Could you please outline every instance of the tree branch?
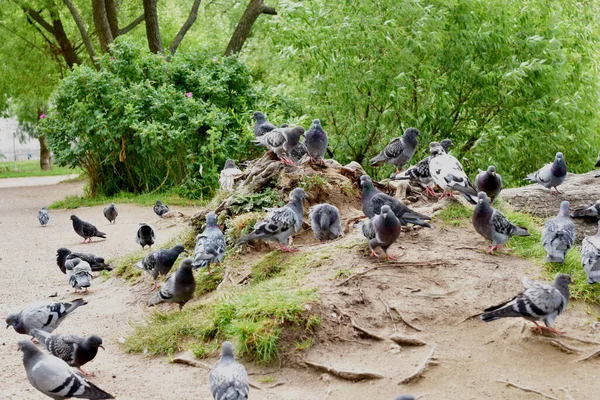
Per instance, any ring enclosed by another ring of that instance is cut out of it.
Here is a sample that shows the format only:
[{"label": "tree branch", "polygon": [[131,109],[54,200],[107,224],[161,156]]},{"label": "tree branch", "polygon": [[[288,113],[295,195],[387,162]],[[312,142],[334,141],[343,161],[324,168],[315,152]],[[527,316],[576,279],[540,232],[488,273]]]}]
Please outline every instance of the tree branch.
[{"label": "tree branch", "polygon": [[120,35],[124,35],[126,34],[132,30],[143,21],[145,20],[145,18],[144,14],[142,14],[133,21],[130,24],[119,30],[119,37]]},{"label": "tree branch", "polygon": [[55,34],[53,26],[46,21],[44,19],[39,13],[30,8],[24,8],[23,11],[28,15],[48,32],[53,35]]},{"label": "tree branch", "polygon": [[227,56],[238,53],[241,51],[245,42],[249,36],[253,25],[261,14],[268,14],[273,15],[277,14],[276,9],[264,5],[263,0],[250,0],[248,5],[237,25],[226,49],[224,55]]},{"label": "tree branch", "polygon": [[79,30],[86,48],[89,56],[97,71],[99,68],[95,59],[96,57],[94,48],[86,29],[84,22],[72,1],[70,0],[63,0],[67,7],[68,7]]},{"label": "tree branch", "polygon": [[200,6],[201,0],[194,0],[191,10],[185,22],[177,34],[173,41],[169,47],[169,52],[174,55],[179,45],[188,31],[192,26],[197,18],[199,6]]}]

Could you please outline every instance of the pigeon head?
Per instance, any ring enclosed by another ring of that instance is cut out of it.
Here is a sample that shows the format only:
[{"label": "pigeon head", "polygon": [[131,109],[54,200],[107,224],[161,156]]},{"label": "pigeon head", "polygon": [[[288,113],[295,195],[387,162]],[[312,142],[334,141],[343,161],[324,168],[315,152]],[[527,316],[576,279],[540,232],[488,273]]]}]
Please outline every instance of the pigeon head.
[{"label": "pigeon head", "polygon": [[290,199],[293,200],[298,200],[302,201],[305,197],[309,197],[308,196],[304,190],[305,189],[300,188],[296,188],[291,192],[290,197]]},{"label": "pigeon head", "polygon": [[46,210],[46,207],[44,206],[41,207],[42,210]]},{"label": "pigeon head", "polygon": [[381,212],[380,212],[383,218],[387,218],[390,213],[391,213],[391,209],[389,205],[383,205],[381,208]]},{"label": "pigeon head", "polygon": [[189,258],[185,258],[181,263],[179,269],[182,270],[190,270],[191,272],[193,262],[192,258],[188,257]]},{"label": "pigeon head", "polygon": [[404,133],[404,136],[412,138],[415,138],[420,135],[420,134],[417,128],[411,128],[413,127],[406,129]]},{"label": "pigeon head", "polygon": [[362,175],[360,178],[360,183],[361,187],[365,187],[363,186],[367,183],[366,182],[372,183],[370,176],[366,175]]},{"label": "pigeon head", "polygon": [[449,149],[449,148],[454,146],[452,141],[450,140],[452,139],[443,139],[440,144],[442,144],[441,145],[447,153]]},{"label": "pigeon head", "polygon": [[206,216],[207,227],[213,227],[217,226],[217,218],[215,213],[213,212],[209,212]]},{"label": "pigeon head", "polygon": [[70,218],[70,220],[77,221],[80,219],[75,215],[71,215]]},{"label": "pigeon head", "polygon": [[560,205],[559,216],[568,216],[569,214],[569,205],[570,205],[569,201],[562,201]]},{"label": "pigeon head", "polygon": [[431,157],[432,156],[435,156],[446,153],[444,149],[439,142],[431,142],[429,148]]},{"label": "pigeon head", "polygon": [[310,127],[317,129],[322,129],[321,123],[319,119],[314,119],[312,122],[312,126]]},{"label": "pigeon head", "polygon": [[556,286],[563,285],[561,286],[566,286],[574,283],[570,275],[562,273],[558,273],[555,277],[554,279],[554,283]]},{"label": "pigeon head", "polygon": [[91,347],[96,348],[101,347],[99,348],[105,349],[103,345],[102,346],[103,342],[102,340],[99,336],[95,335],[90,335],[86,340],[87,344]]},{"label": "pigeon head", "polygon": [[236,168],[236,165],[234,161],[230,159],[228,159],[225,164],[223,169],[227,169]]},{"label": "pigeon head", "polygon": [[159,200],[157,200],[155,205],[160,206],[164,204]]},{"label": "pigeon head", "polygon": [[235,360],[234,354],[233,351],[233,346],[231,342],[227,341],[224,341],[222,345],[221,361],[226,360]]},{"label": "pigeon head", "polygon": [[492,165],[487,168],[487,173],[491,175],[495,175],[496,174],[496,170],[495,166]]},{"label": "pigeon head", "polygon": [[563,156],[562,152],[557,152],[555,157],[555,161],[564,160],[564,156]]},{"label": "pigeon head", "polygon": [[177,253],[178,255],[186,251],[184,246],[180,244],[176,245],[170,250],[173,252]]},{"label": "pigeon head", "polygon": [[7,316],[5,322],[6,320],[7,326],[7,330],[10,326],[14,326],[13,327],[16,331],[19,324],[20,326],[20,319],[19,314],[12,314],[8,316]]},{"label": "pigeon head", "polygon": [[255,111],[252,116],[251,118],[256,120],[257,122],[264,121],[265,119],[265,117],[263,113],[259,111]]},{"label": "pigeon head", "polygon": [[286,123],[284,123],[280,125],[280,128],[286,128],[290,126]]},{"label": "pigeon head", "polygon": [[481,191],[480,193],[479,191],[477,198],[478,196],[478,204],[489,204],[489,200],[485,192]]},{"label": "pigeon head", "polygon": [[72,253],[71,252],[69,249],[65,248],[59,248],[57,251],[57,257],[62,258],[67,258],[65,257]]},{"label": "pigeon head", "polygon": [[30,340],[22,340],[18,342],[18,346],[19,350],[23,352],[24,356],[24,358],[28,358],[35,355],[36,354],[41,352],[34,343]]}]

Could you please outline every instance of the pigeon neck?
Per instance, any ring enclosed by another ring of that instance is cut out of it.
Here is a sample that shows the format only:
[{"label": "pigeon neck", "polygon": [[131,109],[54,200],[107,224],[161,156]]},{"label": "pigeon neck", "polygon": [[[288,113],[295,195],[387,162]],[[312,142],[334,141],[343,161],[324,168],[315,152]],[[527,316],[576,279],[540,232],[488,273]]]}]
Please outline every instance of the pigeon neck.
[{"label": "pigeon neck", "polygon": [[417,139],[415,135],[406,135],[405,137],[404,135],[404,140],[409,146],[414,148],[417,147],[418,143]]},{"label": "pigeon neck", "polygon": [[476,217],[485,217],[489,216],[493,213],[493,209],[486,203],[482,203],[484,204],[477,204],[474,211],[473,215]]},{"label": "pigeon neck", "polygon": [[562,176],[566,174],[566,164],[564,160],[565,159],[559,159],[553,163],[551,168],[551,172],[556,176]]},{"label": "pigeon neck", "polygon": [[294,197],[289,201],[288,205],[301,212],[303,212],[303,206],[302,199],[300,198]]},{"label": "pigeon neck", "polygon": [[562,282],[555,282],[554,285],[558,291],[562,294],[566,301],[568,302],[570,297],[570,291],[567,283],[560,281]]},{"label": "pigeon neck", "polygon": [[363,201],[367,201],[371,198],[375,191],[375,189],[372,183],[371,182],[367,182],[363,187],[363,190],[362,195]]}]

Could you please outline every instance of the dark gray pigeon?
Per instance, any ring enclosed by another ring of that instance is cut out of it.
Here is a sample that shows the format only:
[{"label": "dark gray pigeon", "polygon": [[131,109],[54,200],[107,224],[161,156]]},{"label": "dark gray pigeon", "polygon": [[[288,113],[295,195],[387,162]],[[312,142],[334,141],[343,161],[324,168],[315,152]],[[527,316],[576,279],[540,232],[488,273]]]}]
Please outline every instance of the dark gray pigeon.
[{"label": "dark gray pigeon", "polygon": [[251,118],[255,120],[254,133],[255,137],[259,137],[264,135],[266,133],[276,129],[276,126],[267,121],[263,113],[259,111],[255,111]]},{"label": "dark gray pigeon", "polygon": [[375,216],[362,223],[362,233],[368,240],[369,247],[371,251],[371,255],[377,257],[376,248],[381,247],[388,259],[396,260],[397,259],[387,253],[388,248],[398,239],[401,231],[401,223],[388,205],[383,205],[381,208],[381,214]]},{"label": "dark gray pigeon", "polygon": [[18,342],[19,348],[23,353],[23,362],[27,375],[29,381],[34,388],[51,398],[55,399],[72,398],[72,397],[86,399],[114,399],[114,397],[96,386],[74,371],[65,361],[52,355],[45,354],[34,344],[28,340],[22,340]]},{"label": "dark gray pigeon", "polygon": [[496,168],[492,165],[487,168],[487,171],[482,171],[476,176],[475,181],[475,189],[479,192],[485,192],[489,199],[492,204],[497,196],[498,196],[502,189],[502,179],[501,175],[496,172]]},{"label": "dark gray pigeon", "polygon": [[319,240],[332,240],[337,238],[343,236],[343,232],[341,224],[341,219],[339,211],[335,206],[325,203],[316,205],[310,208],[309,213],[309,219],[315,238]]},{"label": "dark gray pigeon", "polygon": [[220,189],[229,192],[233,192],[235,180],[243,175],[242,171],[238,168],[233,160],[228,159],[225,164],[223,169],[220,174],[219,182],[220,186]]},{"label": "dark gray pigeon", "polygon": [[215,212],[211,212],[206,215],[206,226],[204,231],[196,236],[196,242],[193,265],[194,269],[202,267],[207,267],[208,274],[210,272],[210,263],[220,263],[225,254],[226,246],[225,238],[217,223],[217,218]]},{"label": "dark gray pigeon", "polygon": [[473,213],[472,219],[472,223],[476,231],[482,236],[488,240],[492,241],[491,247],[487,252],[491,254],[498,249],[509,240],[511,236],[531,236],[525,228],[519,227],[510,222],[501,212],[491,207],[488,200],[487,195],[483,192],[478,192],[478,201]]},{"label": "dark gray pigeon", "polygon": [[290,155],[291,159],[296,163],[297,163],[307,154],[307,150],[306,146],[304,142],[300,142],[291,150]]},{"label": "dark gray pigeon", "polygon": [[53,355],[65,361],[69,366],[77,368],[81,370],[82,366],[94,359],[97,354],[99,348],[104,349],[102,339],[96,335],[92,335],[86,338],[77,335],[69,334],[60,334],[54,335],[38,329],[34,329],[29,333],[40,342],[39,343]]},{"label": "dark gray pigeon", "polygon": [[177,271],[170,276],[164,283],[153,299],[149,304],[150,307],[163,303],[178,303],[180,311],[186,303],[192,298],[196,287],[196,282],[192,270],[192,259],[188,257],[182,261]]},{"label": "dark gray pigeon", "polygon": [[38,212],[38,219],[39,221],[42,226],[46,226],[48,224],[50,216],[49,215],[49,211],[44,207],[42,207]]},{"label": "dark gray pigeon", "polygon": [[110,205],[105,208],[104,207],[103,213],[109,222],[109,223],[113,223],[116,222],[116,219],[118,215],[118,211],[114,203],[111,203]]},{"label": "dark gray pigeon", "polygon": [[403,395],[396,397],[395,400],[415,400],[415,397],[411,395]]},{"label": "dark gray pigeon", "polygon": [[596,162],[595,167],[600,167],[600,152],[599,152]]},{"label": "dark gray pigeon", "polygon": [[88,289],[91,285],[91,281],[93,277],[91,273],[92,271],[90,265],[86,262],[78,258],[73,258],[65,261],[66,274],[69,280],[69,284],[74,288],[74,293],[78,293],[79,290],[83,289],[87,292]]},{"label": "dark gray pigeon", "polygon": [[528,175],[525,179],[526,180],[537,183],[549,189],[551,194],[556,195],[560,193],[557,188],[561,184],[564,182],[567,174],[567,168],[562,152],[557,152],[553,162],[545,165],[537,171]]},{"label": "dark gray pigeon", "polygon": [[136,242],[144,249],[146,245],[150,248],[154,244],[155,240],[155,234],[153,229],[148,224],[144,223],[140,223],[139,229],[136,234]]},{"label": "dark gray pigeon", "polygon": [[593,236],[585,236],[582,242],[581,253],[581,262],[587,277],[587,282],[590,284],[600,282],[600,220],[598,223],[598,232]]},{"label": "dark gray pigeon", "polygon": [[288,204],[280,208],[270,210],[265,219],[256,223],[253,232],[239,239],[238,244],[242,244],[251,240],[278,241],[281,251],[295,251],[289,246],[285,245],[294,233],[298,232],[302,226],[303,218],[303,200],[306,195],[305,191],[301,188],[296,188],[291,192]]},{"label": "dark gray pigeon", "polygon": [[573,218],[595,218],[600,219],[600,199],[593,204],[592,205],[575,210],[571,216]]},{"label": "dark gray pigeon", "polygon": [[154,212],[160,217],[162,218],[164,214],[165,214],[170,211],[169,207],[161,202],[160,200],[157,200],[154,206],[153,207]]},{"label": "dark gray pigeon", "polygon": [[395,198],[379,191],[375,188],[369,175],[362,175],[360,180],[362,189],[362,210],[366,217],[371,218],[380,213],[383,205],[388,205],[392,210],[402,225],[406,226],[408,224],[418,225],[431,228],[431,226],[423,220],[431,220],[431,217],[425,215],[412,210]]},{"label": "dark gray pigeon", "polygon": [[102,232],[98,231],[96,227],[90,223],[83,221],[76,216],[72,214],[70,218],[73,222],[73,228],[78,235],[84,238],[84,241],[81,243],[85,243],[86,241],[91,242],[91,238],[94,237],[106,238],[106,234]]},{"label": "dark gray pigeon", "polygon": [[154,284],[154,290],[158,287],[156,282],[159,275],[166,276],[172,268],[181,253],[185,252],[185,249],[183,245],[176,245],[170,249],[163,249],[155,251],[149,254],[136,264],[137,267],[146,271],[153,278]]},{"label": "dark gray pigeon", "polygon": [[248,399],[249,391],[249,384],[248,375],[245,367],[236,361],[233,351],[233,347],[231,342],[225,341],[222,345],[222,351],[220,361],[210,370],[209,377],[209,385],[214,400],[244,400]]},{"label": "dark gray pigeon", "polygon": [[555,318],[560,314],[565,311],[570,297],[570,293],[568,285],[573,283],[570,275],[560,273],[556,275],[553,284],[548,284],[536,282],[527,278],[523,278],[524,291],[511,299],[498,305],[485,309],[483,314],[480,317],[483,322],[490,322],[501,318],[514,317],[521,317],[533,322],[542,334],[542,328],[536,321],[543,321],[548,330],[557,334],[563,334],[553,328]]},{"label": "dark gray pigeon", "polygon": [[50,333],[57,328],[60,323],[72,312],[81,306],[88,303],[81,298],[69,302],[51,303],[43,305],[32,306],[24,309],[18,313],[9,315],[6,319],[7,327],[12,326],[18,334],[30,334],[31,329],[39,329]]},{"label": "dark gray pigeon", "polygon": [[379,166],[385,163],[393,164],[396,168],[396,173],[399,173],[399,168],[401,168],[409,162],[415,153],[418,142],[417,141],[417,136],[419,136],[419,131],[415,128],[407,128],[402,137],[394,138],[380,153],[380,154],[370,160],[371,166]]},{"label": "dark gray pigeon", "polygon": [[299,127],[289,128],[278,128],[266,133],[253,142],[256,144],[265,146],[270,152],[275,153],[282,162],[287,165],[294,165],[294,163],[291,159],[291,152],[293,149],[299,142],[301,137],[304,133],[304,128],[300,126]]},{"label": "dark gray pigeon", "polygon": [[430,145],[430,151],[429,170],[434,181],[444,192],[439,199],[441,199],[447,196],[452,197],[452,190],[460,192],[467,201],[472,204],[477,204],[473,197],[477,196],[477,192],[473,187],[460,162],[454,156],[447,154],[439,142],[432,142]]},{"label": "dark gray pigeon", "polygon": [[546,262],[551,262],[564,263],[566,255],[575,242],[576,234],[575,225],[569,216],[569,201],[563,201],[560,205],[560,209],[557,216],[545,222],[541,238],[543,246],[547,254]]},{"label": "dark gray pigeon", "polygon": [[92,271],[100,271],[104,270],[111,271],[112,269],[109,265],[105,263],[105,258],[97,256],[93,254],[87,253],[72,252],[66,248],[59,248],[57,251],[57,264],[62,272],[66,275],[66,269],[65,264],[68,259],[78,258],[86,262],[90,265]]},{"label": "dark gray pigeon", "polygon": [[323,165],[324,163],[323,159],[328,145],[328,138],[327,134],[322,127],[319,119],[314,119],[310,128],[305,134],[305,139],[304,143],[307,149],[307,154],[309,155],[311,163],[319,163]]}]

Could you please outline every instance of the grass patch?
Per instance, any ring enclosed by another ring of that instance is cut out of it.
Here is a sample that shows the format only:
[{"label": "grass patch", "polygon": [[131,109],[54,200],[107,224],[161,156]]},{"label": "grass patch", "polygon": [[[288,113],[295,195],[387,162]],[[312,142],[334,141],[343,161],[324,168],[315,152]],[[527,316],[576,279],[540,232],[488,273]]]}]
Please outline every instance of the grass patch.
[{"label": "grass patch", "polygon": [[351,270],[347,269],[342,269],[338,271],[335,274],[334,278],[337,279],[344,279],[350,277],[353,273]]},{"label": "grass patch", "polygon": [[206,273],[206,268],[201,268],[195,272],[196,285],[196,289],[194,295],[196,298],[210,292],[214,291],[217,287],[222,281],[224,277],[224,267],[222,266],[216,267],[215,265],[211,265],[211,274]]},{"label": "grass patch", "polygon": [[106,205],[111,203],[122,204],[137,204],[145,206],[153,206],[156,202],[156,200],[160,200],[171,207],[176,206],[180,206],[199,207],[207,203],[205,200],[191,199],[185,198],[173,191],[158,193],[153,193],[135,194],[127,192],[122,192],[114,196],[100,196],[93,197],[72,195],[50,204],[49,209],[73,209],[84,206],[87,207],[102,205]]},{"label": "grass patch", "polygon": [[0,179],[6,178],[30,177],[35,176],[55,176],[60,175],[81,174],[84,172],[78,168],[61,167],[53,165],[51,170],[46,171],[41,169],[39,160],[28,160],[26,161],[20,161],[16,162],[17,171],[14,171],[15,163],[13,162],[0,162]]},{"label": "grass patch", "polygon": [[457,227],[461,226],[465,226],[466,222],[471,220],[473,209],[465,206],[463,204],[456,202],[452,202],[446,208],[442,209],[438,215],[436,215],[434,219],[440,218],[445,224]]},{"label": "grass patch", "polygon": [[240,215],[225,221],[226,229],[226,237],[227,243],[233,245],[243,236],[252,232],[254,225],[259,221],[265,218],[266,214],[265,212],[252,212]]}]

